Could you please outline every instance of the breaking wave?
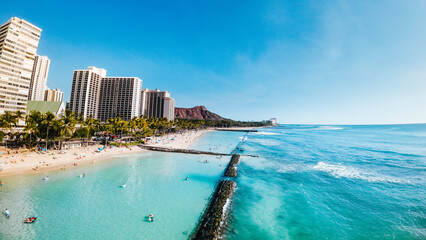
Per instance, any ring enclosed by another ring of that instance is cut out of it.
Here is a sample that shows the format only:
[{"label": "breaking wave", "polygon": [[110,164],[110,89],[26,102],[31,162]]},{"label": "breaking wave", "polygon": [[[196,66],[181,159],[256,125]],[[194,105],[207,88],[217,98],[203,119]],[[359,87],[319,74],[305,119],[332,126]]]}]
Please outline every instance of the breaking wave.
[{"label": "breaking wave", "polygon": [[280,141],[267,139],[250,139],[250,141],[264,146],[279,146],[283,144]]},{"label": "breaking wave", "polygon": [[341,127],[331,126],[320,126],[314,130],[340,130],[345,129]]},{"label": "breaking wave", "polygon": [[256,132],[253,134],[264,135],[280,135],[280,133],[272,132],[267,132],[261,131],[263,132]]},{"label": "breaking wave", "polygon": [[372,173],[368,173],[354,167],[345,166],[340,164],[337,165],[329,164],[320,161],[312,169],[325,172],[337,178],[343,178],[358,179],[365,180],[371,182],[378,182],[401,183],[411,183],[410,181],[406,180],[399,179],[387,176],[379,176]]}]

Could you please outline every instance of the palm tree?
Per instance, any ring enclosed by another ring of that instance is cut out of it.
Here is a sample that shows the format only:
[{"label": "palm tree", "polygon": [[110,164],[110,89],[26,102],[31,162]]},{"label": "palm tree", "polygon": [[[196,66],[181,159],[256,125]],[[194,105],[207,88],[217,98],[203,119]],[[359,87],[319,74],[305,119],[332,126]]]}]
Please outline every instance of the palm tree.
[{"label": "palm tree", "polygon": [[88,146],[89,138],[90,133],[92,128],[96,125],[96,119],[93,119],[92,116],[89,116],[83,123],[84,126],[86,126],[87,132],[87,139],[86,146]]},{"label": "palm tree", "polygon": [[46,126],[47,127],[46,138],[46,151],[48,147],[49,133],[49,129],[51,129],[52,124],[55,119],[55,115],[53,113],[49,112],[48,111],[45,115],[44,113],[44,118],[42,122],[42,124]]},{"label": "palm tree", "polygon": [[32,137],[33,133],[37,141],[38,124],[41,117],[41,113],[37,111],[34,111],[30,113],[30,114],[26,116],[25,120],[25,124],[24,131],[29,132],[30,138],[30,140],[29,145],[31,149],[33,147],[32,140],[33,139]]},{"label": "palm tree", "polygon": [[121,142],[123,134],[123,130],[125,130],[127,128],[128,124],[128,122],[123,120],[121,120],[118,124],[118,126],[120,130],[120,142]]},{"label": "palm tree", "polygon": [[24,112],[18,110],[18,111],[15,112],[16,120],[17,124],[18,124],[20,120],[24,120],[25,118]]},{"label": "palm tree", "polygon": [[61,120],[63,121],[64,125],[63,124],[64,130],[64,136],[71,137],[75,130],[75,126],[77,123],[76,114],[72,111],[68,109],[65,111],[65,115],[64,115]]},{"label": "palm tree", "polygon": [[[10,136],[11,136],[11,132],[13,127],[17,127],[16,126],[18,122],[17,118],[15,114],[8,111],[6,112],[0,116],[0,127],[8,131],[7,135]],[[6,148],[7,146],[7,140],[6,142]]]},{"label": "palm tree", "polygon": [[[56,146],[56,140],[59,140],[59,149],[63,148],[62,147],[62,138],[65,134],[66,129],[65,129],[63,120],[62,119],[58,119],[54,118],[52,122],[52,129],[54,130],[53,139],[55,140],[54,142],[55,148]],[[52,137],[52,134],[51,135]]]}]

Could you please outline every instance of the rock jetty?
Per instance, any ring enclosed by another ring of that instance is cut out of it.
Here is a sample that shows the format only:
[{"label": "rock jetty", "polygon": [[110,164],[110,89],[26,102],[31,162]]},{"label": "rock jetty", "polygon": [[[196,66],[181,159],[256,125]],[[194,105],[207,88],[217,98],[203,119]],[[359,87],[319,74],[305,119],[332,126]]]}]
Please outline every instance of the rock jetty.
[{"label": "rock jetty", "polygon": [[223,226],[225,222],[226,214],[226,209],[234,192],[236,185],[235,181],[226,180],[222,180],[218,185],[214,194],[205,212],[196,229],[190,239],[199,240],[212,240],[220,238],[222,234]]},{"label": "rock jetty", "polygon": [[227,177],[237,177],[237,166],[239,163],[240,157],[241,156],[237,154],[233,154],[231,159],[224,173],[224,176]]}]

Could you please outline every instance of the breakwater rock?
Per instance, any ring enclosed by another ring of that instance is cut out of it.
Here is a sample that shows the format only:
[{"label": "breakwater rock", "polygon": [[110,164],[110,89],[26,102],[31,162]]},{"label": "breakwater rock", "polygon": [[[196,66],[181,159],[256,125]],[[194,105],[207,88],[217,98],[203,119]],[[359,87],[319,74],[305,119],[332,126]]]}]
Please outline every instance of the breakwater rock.
[{"label": "breakwater rock", "polygon": [[181,153],[192,154],[214,155],[225,156],[229,156],[232,154],[224,153],[219,153],[206,151],[202,151],[190,149],[181,149],[173,148],[161,147],[145,145],[140,144],[139,147],[145,149],[152,151],[169,152]]},{"label": "breakwater rock", "polygon": [[237,177],[237,166],[239,163],[240,157],[241,156],[237,154],[233,154],[231,159],[224,173],[224,176],[227,177]]},{"label": "breakwater rock", "polygon": [[211,199],[209,204],[195,231],[189,239],[202,240],[218,239],[222,235],[223,227],[224,226],[227,208],[230,202],[230,198],[231,198],[234,192],[236,185],[235,181],[226,180],[222,180],[218,185],[214,194]]}]

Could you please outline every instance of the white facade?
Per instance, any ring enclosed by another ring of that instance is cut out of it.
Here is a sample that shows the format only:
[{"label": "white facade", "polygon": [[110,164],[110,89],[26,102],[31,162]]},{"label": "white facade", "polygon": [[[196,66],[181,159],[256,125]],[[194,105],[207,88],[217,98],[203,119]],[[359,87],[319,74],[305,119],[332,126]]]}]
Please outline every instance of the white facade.
[{"label": "white facade", "polygon": [[146,107],[146,98],[147,94],[146,93],[147,89],[141,89],[140,99],[139,108],[139,116],[142,117],[142,116],[146,116],[147,112]]},{"label": "white facade", "polygon": [[100,86],[102,78],[106,76],[106,70],[94,67],[90,67],[86,70],[74,70],[70,100],[69,109],[80,115],[82,115],[85,119],[90,116],[97,119],[98,113],[98,106],[99,100]]},{"label": "white facade", "polygon": [[170,97],[170,93],[166,91],[161,91],[157,89],[153,90],[143,89],[142,88],[141,95],[142,96],[140,106],[142,109],[141,115],[143,115],[149,118],[151,117],[156,118],[160,118],[165,117],[169,120],[174,120],[175,111],[174,110],[174,99]]},{"label": "white facade", "polygon": [[45,56],[38,56],[38,54],[35,58],[34,63],[32,75],[30,85],[28,100],[37,101],[43,101],[44,99],[45,92],[47,88],[47,85],[46,85],[49,69],[50,64],[50,60]]},{"label": "white facade", "polygon": [[28,98],[31,78],[38,45],[41,33],[41,29],[30,23],[17,17],[13,17],[7,22],[0,26],[0,114],[6,111],[25,111]]},{"label": "white facade", "polygon": [[63,92],[59,89],[47,89],[45,92],[44,99],[42,100],[47,101],[63,102],[63,100],[64,92]]},{"label": "white facade", "polygon": [[170,121],[174,120],[175,116],[175,106],[174,102],[175,102],[173,98],[167,97],[165,98],[164,99],[164,104],[163,117],[165,117]]}]

